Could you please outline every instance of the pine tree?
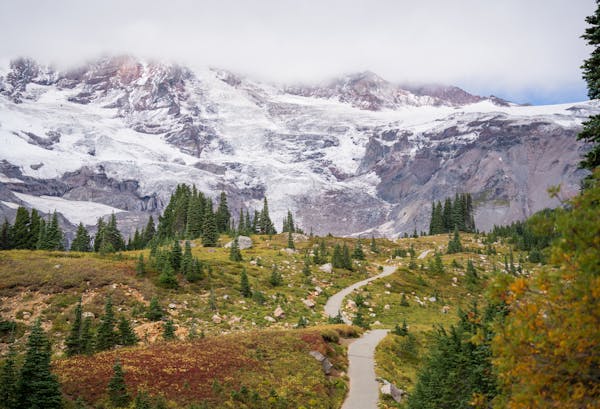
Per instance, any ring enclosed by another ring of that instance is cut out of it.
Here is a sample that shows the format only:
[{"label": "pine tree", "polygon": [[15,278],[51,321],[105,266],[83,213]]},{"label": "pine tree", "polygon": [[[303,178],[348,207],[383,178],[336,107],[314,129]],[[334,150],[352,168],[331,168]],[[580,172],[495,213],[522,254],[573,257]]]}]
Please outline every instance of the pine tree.
[{"label": "pine tree", "polygon": [[41,326],[41,321],[38,319],[32,328],[27,345],[27,350],[24,362],[20,372],[18,385],[19,409],[28,409],[32,408],[41,409],[57,409],[62,408],[62,398],[57,378],[51,371],[51,346],[49,341]]},{"label": "pine tree", "polygon": [[12,235],[12,228],[10,224],[5,217],[3,224],[0,228],[0,250],[7,250],[13,247]]},{"label": "pine tree", "polygon": [[352,270],[353,266],[352,265],[352,258],[351,260],[349,249],[345,242],[342,247],[342,256],[341,258],[342,268],[349,270]]},{"label": "pine tree", "polygon": [[276,234],[276,231],[272,222],[269,215],[269,211],[267,198],[265,196],[263,203],[263,208],[260,214],[259,219],[259,230],[260,234],[267,234],[269,235]]},{"label": "pine tree", "polygon": [[59,225],[58,220],[57,212],[55,211],[52,216],[50,222],[46,224],[45,239],[42,245],[41,249],[50,250],[64,250],[64,235]]},{"label": "pine tree", "polygon": [[187,279],[192,271],[193,263],[193,258],[191,250],[191,246],[190,242],[186,240],[185,243],[184,252],[181,263],[181,272]]},{"label": "pine tree", "polygon": [[244,214],[243,208],[240,208],[240,210],[238,218],[238,223],[237,234],[239,235],[243,235],[247,234],[247,228],[245,223]]},{"label": "pine tree", "polygon": [[175,240],[173,243],[170,254],[170,262],[174,272],[179,272],[181,268],[182,254],[182,250],[178,240]]},{"label": "pine tree", "polygon": [[230,249],[229,258],[230,260],[236,262],[240,262],[243,260],[241,252],[239,248],[239,243],[238,236],[236,236],[232,242],[231,245]]},{"label": "pine tree", "polygon": [[150,304],[147,312],[145,316],[151,321],[158,321],[162,319],[164,315],[164,312],[161,306],[157,297],[153,297],[150,302]]},{"label": "pine tree", "polygon": [[40,233],[40,228],[42,219],[36,209],[32,208],[31,211],[30,221],[29,228],[29,240],[27,248],[30,249],[36,249],[38,240]]},{"label": "pine tree", "polygon": [[145,266],[143,253],[140,253],[136,265],[136,273],[138,276],[142,276],[144,275],[146,270]]},{"label": "pine tree", "polygon": [[465,277],[466,275],[466,278],[467,284],[471,286],[476,284],[477,283],[479,278],[477,274],[477,272],[471,260],[469,259],[467,263],[467,267]]},{"label": "pine tree", "polygon": [[201,280],[204,278],[203,266],[199,259],[198,258],[194,258],[192,262],[191,267],[189,273],[185,275],[186,280],[193,283],[194,282]]},{"label": "pine tree", "polygon": [[302,271],[304,275],[304,276],[309,277],[311,274],[311,267],[310,269],[311,264],[310,259],[307,255],[304,260],[303,270]]},{"label": "pine tree", "polygon": [[156,234],[156,230],[154,222],[152,215],[151,215],[148,220],[147,224],[142,233],[142,239],[143,245],[144,247],[148,245],[154,238]]},{"label": "pine tree", "polygon": [[192,189],[192,193],[188,205],[188,211],[186,231],[186,237],[189,239],[196,239],[202,236],[205,209],[204,208],[204,197],[201,193],[197,192],[195,185]]},{"label": "pine tree", "polygon": [[115,325],[115,320],[112,301],[112,297],[110,295],[106,301],[104,309],[104,314],[101,319],[100,325],[98,329],[96,342],[96,346],[99,351],[107,350],[113,348],[117,343],[117,335],[114,329]]},{"label": "pine tree", "polygon": [[117,359],[113,367],[113,375],[109,382],[107,390],[110,401],[113,406],[117,408],[122,408],[127,406],[130,400],[130,397],[126,387],[123,370],[120,361]]},{"label": "pine tree", "polygon": [[98,220],[96,226],[96,233],[94,237],[94,244],[93,246],[94,252],[99,252],[102,245],[103,238],[104,234],[105,224],[104,220],[102,218],[98,218]]},{"label": "pine tree", "polygon": [[363,250],[362,248],[361,239],[359,238],[357,242],[353,252],[352,257],[357,260],[363,260],[365,259],[365,255]]},{"label": "pine tree", "polygon": [[166,340],[172,340],[176,338],[175,333],[175,327],[172,320],[168,319],[164,324],[163,329],[163,338]]},{"label": "pine tree", "polygon": [[90,355],[94,352],[95,346],[94,341],[94,337],[92,333],[92,317],[87,317],[83,319],[80,338],[81,353],[86,355]]},{"label": "pine tree", "polygon": [[[589,58],[585,60],[582,66],[583,73],[583,77],[587,84],[589,99],[596,99],[600,98],[600,3],[597,3],[597,7],[593,15],[587,17],[586,20],[588,26],[582,36],[593,49]],[[584,156],[584,160],[579,165],[586,169],[593,170],[600,165],[600,113],[590,117],[587,121],[583,123],[583,130],[579,133],[578,138],[592,144],[591,150]]]},{"label": "pine tree", "polygon": [[118,340],[118,344],[125,346],[131,346],[136,344],[139,340],[137,336],[133,330],[129,321],[121,314],[118,324],[118,335],[117,333]]},{"label": "pine tree", "polygon": [[138,391],[135,398],[134,403],[134,409],[152,409],[152,404],[147,392],[143,391]]},{"label": "pine tree", "polygon": [[370,245],[370,250],[375,253],[378,253],[379,251],[375,240],[374,235],[372,235]]},{"label": "pine tree", "polygon": [[443,274],[445,271],[441,257],[440,252],[439,254],[436,250],[434,257],[433,268],[433,272],[437,274]]},{"label": "pine tree", "polygon": [[216,212],[215,217],[218,232],[223,233],[227,232],[229,228],[229,222],[231,218],[231,214],[228,208],[227,199],[225,192],[221,192],[220,197],[219,205]]},{"label": "pine tree", "polygon": [[71,328],[70,333],[65,342],[66,350],[66,354],[69,356],[77,355],[82,353],[81,339],[82,319],[82,310],[81,297],[75,309],[75,317],[72,324]]},{"label": "pine tree", "polygon": [[288,230],[288,239],[287,248],[292,249],[292,250],[295,249],[294,241],[292,233],[292,230]]},{"label": "pine tree", "polygon": [[333,268],[344,268],[344,262],[343,257],[342,250],[339,244],[337,242],[335,246],[334,245],[334,250],[332,255],[331,262]]},{"label": "pine tree", "polygon": [[281,274],[278,270],[277,266],[273,264],[273,267],[271,275],[269,279],[269,282],[272,287],[276,287],[282,285],[283,283],[283,279]]},{"label": "pine tree", "polygon": [[240,279],[240,292],[243,297],[248,298],[252,297],[252,291],[249,282],[248,276],[245,267],[244,267],[241,274]]},{"label": "pine tree", "polygon": [[90,243],[91,239],[88,232],[81,221],[77,229],[76,235],[71,245],[71,251],[87,252],[91,251],[91,245]]},{"label": "pine tree", "polygon": [[29,226],[30,228],[30,218],[28,210],[25,207],[19,206],[17,210],[16,215],[15,221],[12,227],[12,239],[13,243],[12,247],[18,249],[27,249],[31,240]]},{"label": "pine tree", "polygon": [[219,234],[215,216],[212,211],[212,205],[209,199],[205,209],[204,222],[202,240],[203,246],[208,247],[214,247],[217,245]]},{"label": "pine tree", "polygon": [[245,234],[248,235],[256,233],[256,225],[252,223],[248,210],[246,210],[245,215],[245,225],[246,231],[245,229]]},{"label": "pine tree", "polygon": [[158,279],[160,285],[165,288],[177,288],[178,286],[177,280],[173,269],[172,264],[170,261],[163,263]]},{"label": "pine tree", "polygon": [[457,253],[462,252],[462,245],[460,239],[458,228],[459,227],[455,225],[453,238],[449,241],[447,248],[447,253],[449,254],[453,254]]},{"label": "pine tree", "polygon": [[117,223],[116,217],[114,213],[112,213],[108,223],[106,225],[103,232],[102,241],[100,251],[106,253],[122,251],[125,249],[125,243],[123,238],[118,228]]},{"label": "pine tree", "polygon": [[[453,230],[455,224],[453,218],[453,211],[454,213],[452,202],[450,198],[446,198],[444,204],[442,212],[442,230],[438,233],[449,232]],[[441,202],[440,207],[441,209]]]},{"label": "pine tree", "polygon": [[0,368],[0,409],[19,409],[18,383],[18,375],[16,367],[16,353],[14,349],[11,345],[2,365]]}]

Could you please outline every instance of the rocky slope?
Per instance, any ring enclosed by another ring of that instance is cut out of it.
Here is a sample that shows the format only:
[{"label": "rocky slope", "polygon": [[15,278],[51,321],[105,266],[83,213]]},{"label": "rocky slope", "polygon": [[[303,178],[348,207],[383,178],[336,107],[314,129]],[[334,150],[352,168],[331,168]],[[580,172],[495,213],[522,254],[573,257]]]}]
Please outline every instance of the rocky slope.
[{"label": "rocky slope", "polygon": [[70,223],[92,223],[95,218],[114,211],[126,230],[144,224],[149,212],[160,212],[176,183],[192,183],[216,196],[222,189],[228,191],[234,215],[240,206],[255,208],[266,194],[278,226],[288,208],[294,211],[303,226],[318,233],[393,235],[426,228],[431,202],[459,192],[471,192],[476,202],[476,223],[480,229],[522,218],[541,208],[558,205],[546,195],[546,187],[561,183],[565,197],[576,192],[583,174],[576,166],[586,147],[575,139],[583,120],[600,109],[595,102],[549,106],[517,106],[495,98],[474,96],[458,88],[445,86],[402,86],[388,82],[369,72],[346,76],[322,85],[279,86],[260,83],[217,69],[195,69],[121,56],[101,59],[64,73],[26,59],[15,60],[0,73],[0,213],[10,217],[20,203],[47,211],[58,210]]}]

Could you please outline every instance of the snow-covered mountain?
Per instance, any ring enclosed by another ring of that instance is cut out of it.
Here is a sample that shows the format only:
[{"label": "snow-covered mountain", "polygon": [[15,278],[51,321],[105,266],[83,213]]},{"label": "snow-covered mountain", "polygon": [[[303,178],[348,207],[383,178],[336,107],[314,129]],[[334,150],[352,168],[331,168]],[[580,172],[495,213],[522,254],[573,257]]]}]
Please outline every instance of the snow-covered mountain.
[{"label": "snow-covered mountain", "polygon": [[143,225],[149,212],[160,212],[176,183],[192,183],[215,196],[226,189],[234,215],[240,207],[258,208],[264,194],[269,198],[271,210],[278,227],[287,209],[294,211],[302,226],[317,233],[354,234],[373,232],[388,236],[427,228],[431,202],[461,192],[472,192],[476,206],[476,223],[481,229],[523,218],[544,207],[558,205],[546,193],[547,186],[561,184],[564,196],[575,194],[584,173],[576,167],[586,147],[575,139],[583,120],[600,109],[594,102],[548,106],[518,106],[496,98],[474,96],[456,87],[435,85],[409,86],[395,85],[369,72],[350,75],[319,85],[280,86],[256,82],[219,69],[194,69],[124,56],[105,58],[69,71],[59,72],[27,59],[14,60],[0,75],[0,212],[10,217],[20,203],[47,211],[58,210],[69,222],[92,224],[97,217],[115,211],[123,226]]}]

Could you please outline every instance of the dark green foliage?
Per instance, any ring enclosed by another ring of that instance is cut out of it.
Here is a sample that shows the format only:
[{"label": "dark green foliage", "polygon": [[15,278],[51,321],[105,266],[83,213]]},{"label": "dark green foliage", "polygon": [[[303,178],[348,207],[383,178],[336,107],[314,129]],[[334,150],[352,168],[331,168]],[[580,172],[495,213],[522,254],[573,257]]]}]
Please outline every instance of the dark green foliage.
[{"label": "dark green foliage", "polygon": [[185,276],[186,280],[193,283],[194,282],[202,280],[204,277],[203,265],[201,261],[197,258],[193,258],[190,270]]},{"label": "dark green foliage", "polygon": [[[100,251],[100,247],[102,243],[102,236],[103,238],[104,229],[106,225],[103,219],[99,218],[96,225],[96,233],[94,237],[93,251],[98,252]],[[41,242],[41,237],[40,240]]]},{"label": "dark green foliage", "polygon": [[151,216],[150,216],[147,223],[145,228],[144,229],[141,234],[142,238],[142,247],[144,247],[148,245],[154,238],[156,234],[156,230],[153,217]]},{"label": "dark green foliage", "polygon": [[32,209],[31,211],[29,229],[29,240],[27,248],[30,249],[37,249],[37,243],[39,239],[41,226],[42,222],[42,218],[41,217],[36,209]]},{"label": "dark green foliage", "polygon": [[49,341],[41,327],[41,321],[38,319],[32,328],[27,345],[27,350],[24,362],[21,369],[18,383],[19,409],[46,409],[63,408],[62,399],[58,381],[56,377],[51,371],[51,347]]},{"label": "dark green foliage", "polygon": [[[582,66],[583,73],[583,77],[587,84],[589,99],[598,99],[600,96],[600,3],[596,9],[593,15],[587,17],[586,20],[588,26],[582,36],[593,49],[589,58],[585,60]],[[581,167],[592,170],[600,166],[600,115],[594,115],[587,121],[583,123],[583,130],[578,136],[578,140],[583,140],[592,144],[592,149],[585,155],[584,159],[581,163]]]},{"label": "dark green foliage", "polygon": [[529,254],[528,258],[530,262],[535,263],[542,263],[544,259],[543,258],[542,253],[537,248],[533,248]]},{"label": "dark green foliage", "polygon": [[344,263],[342,250],[341,246],[337,243],[334,247],[334,249],[331,260],[332,266],[334,268],[344,268]]},{"label": "dark green foliage", "polygon": [[227,198],[225,192],[221,192],[220,197],[219,205],[215,214],[215,218],[217,229],[219,233],[226,233],[229,229],[229,222],[231,218],[231,214],[228,209]]},{"label": "dark green foliage", "polygon": [[366,322],[363,316],[361,311],[358,311],[352,321],[352,325],[354,325],[362,328],[369,329],[370,325]]},{"label": "dark green foliage", "polygon": [[141,253],[138,258],[137,262],[136,263],[136,273],[138,276],[142,276],[144,275],[146,270],[144,261],[144,257],[142,253]]},{"label": "dark green foliage", "polygon": [[374,235],[372,235],[370,245],[370,250],[375,253],[379,253],[377,252],[379,251],[375,240]]},{"label": "dark green foliage", "polygon": [[293,239],[292,232],[290,229],[288,232],[288,241],[287,248],[291,249],[295,249],[294,241]]},{"label": "dark green foliage", "polygon": [[258,228],[260,234],[269,234],[267,235],[277,234],[273,223],[270,218],[267,199],[265,196],[263,203],[263,208],[259,215],[258,220]]},{"label": "dark green foliage", "polygon": [[96,348],[100,351],[111,349],[118,343],[117,333],[115,331],[115,320],[112,301],[112,297],[110,295],[106,301],[104,309],[104,315],[101,317],[96,340]]},{"label": "dark green foliage", "polygon": [[69,356],[77,355],[82,353],[81,337],[82,323],[82,312],[81,297],[75,309],[75,316],[71,328],[70,333],[65,342],[66,350],[66,354]]},{"label": "dark green foliage", "polygon": [[349,270],[352,270],[353,267],[348,246],[347,246],[345,242],[342,247],[342,255],[341,260],[342,264],[342,268]]},{"label": "dark green foliage", "polygon": [[465,276],[467,284],[470,287],[474,286],[479,280],[479,278],[476,270],[471,260],[469,259],[467,263],[467,267]]},{"label": "dark green foliage", "polygon": [[407,336],[409,332],[408,331],[408,327],[406,321],[407,320],[404,320],[402,326],[399,326],[397,323],[392,333],[399,336]]},{"label": "dark green foliage", "polygon": [[178,240],[175,240],[173,243],[170,254],[170,260],[171,266],[174,272],[179,272],[181,268],[182,252],[182,250]]},{"label": "dark green foliage", "polygon": [[216,220],[215,215],[212,210],[212,202],[208,199],[205,210],[204,219],[202,239],[202,244],[206,247],[215,247],[217,244],[219,236],[217,224]]},{"label": "dark green foliage", "polygon": [[264,305],[265,304],[267,300],[265,294],[260,291],[254,291],[252,295],[252,299],[258,304],[260,305]]},{"label": "dark green foliage", "polygon": [[173,321],[169,319],[164,323],[163,328],[163,338],[166,340],[172,340],[176,338],[175,335],[175,327]]},{"label": "dark green foliage", "polygon": [[164,315],[164,312],[159,302],[157,297],[153,297],[150,302],[150,304],[147,312],[145,316],[151,321],[158,321],[162,319]]},{"label": "dark green foliage", "polygon": [[81,221],[77,229],[76,235],[71,245],[71,251],[88,252],[92,250],[91,243],[91,239],[89,234],[87,230]]},{"label": "dark green foliage", "polygon": [[297,232],[292,213],[289,209],[286,216],[283,221],[282,232],[282,233],[289,232],[293,233]]},{"label": "dark green foliage", "polygon": [[237,235],[232,242],[231,245],[230,249],[229,258],[230,260],[235,262],[239,262],[243,261],[243,258],[241,252],[239,248],[239,240]]},{"label": "dark green foliage", "polygon": [[494,316],[493,312],[487,313],[482,318],[475,304],[471,310],[465,313],[459,311],[460,319],[459,325],[451,327],[449,331],[439,327],[433,337],[430,352],[419,374],[416,386],[408,401],[408,408],[412,409],[449,408],[468,408],[474,394],[482,395],[489,402],[496,392],[496,381],[492,367],[490,341],[493,335],[490,329],[491,320]]},{"label": "dark green foliage", "polygon": [[269,279],[269,284],[273,287],[281,286],[283,283],[283,278],[276,265],[273,265],[273,267],[271,275]]},{"label": "dark green foliage", "polygon": [[429,270],[434,274],[443,274],[445,271],[441,257],[440,252],[439,254],[436,250],[433,261],[430,258],[429,263]]},{"label": "dark green foliage", "polygon": [[113,368],[113,375],[109,382],[107,390],[110,401],[113,406],[119,408],[125,407],[129,404],[130,400],[130,396],[127,390],[125,382],[123,370],[121,364],[117,359]]},{"label": "dark green foliage", "polygon": [[453,237],[449,242],[447,248],[447,253],[449,254],[453,254],[457,253],[462,252],[463,248],[461,243],[459,233],[458,226],[455,226],[454,231]]},{"label": "dark green foliage", "polygon": [[30,231],[29,230],[30,218],[28,210],[25,207],[19,206],[17,210],[16,215],[15,221],[12,227],[12,248],[19,249],[27,249],[31,241]]},{"label": "dark green foliage", "polygon": [[400,305],[404,307],[408,307],[409,305],[406,295],[403,292],[402,294],[400,304]]},{"label": "dark green foliage", "polygon": [[311,263],[310,259],[307,255],[304,260],[304,263],[302,273],[305,275],[303,276],[309,277],[311,274],[311,267],[310,269]]},{"label": "dark green foliage", "polygon": [[12,236],[12,228],[10,224],[5,217],[3,224],[0,228],[0,250],[7,250],[11,248],[13,243]]},{"label": "dark green foliage", "polygon": [[113,213],[110,218],[104,229],[101,237],[100,252],[108,253],[112,252],[116,252],[125,250],[125,243],[123,238],[118,228],[115,214]]},{"label": "dark green foliage", "polygon": [[80,343],[81,353],[86,355],[90,355],[94,352],[95,346],[94,340],[94,336],[92,332],[92,317],[87,317],[83,319],[83,321],[80,336]]},{"label": "dark green foliage", "polygon": [[363,250],[362,247],[361,239],[360,238],[358,239],[353,252],[352,257],[353,258],[357,260],[363,260],[365,259],[365,255]]},{"label": "dark green foliage", "polygon": [[16,353],[11,345],[8,353],[0,367],[0,409],[17,409],[19,404],[18,385],[18,376],[15,359],[16,359]]},{"label": "dark green foliage", "polygon": [[194,266],[194,261],[191,250],[191,246],[190,242],[186,240],[184,247],[184,251],[181,262],[181,267],[180,271],[190,282],[189,277],[193,275],[193,271],[192,270]]},{"label": "dark green foliage", "polygon": [[474,221],[474,211],[471,194],[460,194],[456,193],[454,200],[446,197],[443,207],[440,201],[432,203],[432,209],[429,230],[429,234],[440,234],[450,232],[456,228],[460,231],[469,232],[474,232],[476,229]]},{"label": "dark green foliage", "polygon": [[118,344],[125,346],[131,346],[136,344],[139,340],[137,336],[133,330],[129,321],[121,314],[118,324],[118,335],[117,333],[118,340]]},{"label": "dark green foliage", "polygon": [[177,280],[170,260],[166,261],[168,262],[163,262],[161,271],[158,278],[159,283],[162,287],[167,288],[177,288],[178,286]]},{"label": "dark green foliage", "polygon": [[303,316],[301,316],[298,321],[296,328],[306,328],[308,325],[308,320]]},{"label": "dark green foliage", "polygon": [[243,297],[248,298],[252,297],[252,291],[249,282],[248,276],[245,267],[244,267],[241,274],[240,279],[240,293],[241,293]]}]

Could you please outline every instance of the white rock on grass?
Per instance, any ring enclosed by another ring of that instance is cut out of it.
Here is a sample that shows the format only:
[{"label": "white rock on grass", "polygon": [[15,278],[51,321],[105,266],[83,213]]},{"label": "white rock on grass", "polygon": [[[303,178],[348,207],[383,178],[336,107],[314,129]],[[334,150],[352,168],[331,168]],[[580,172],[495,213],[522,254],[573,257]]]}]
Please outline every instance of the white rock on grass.
[{"label": "white rock on grass", "polygon": [[327,263],[322,265],[319,267],[319,270],[327,273],[331,273],[333,271],[332,269],[332,265],[331,263]]},{"label": "white rock on grass", "polygon": [[[240,250],[242,250],[250,248],[254,245],[251,238],[246,236],[238,236],[238,245]],[[233,240],[224,245],[225,248],[229,248],[233,245]]]}]

